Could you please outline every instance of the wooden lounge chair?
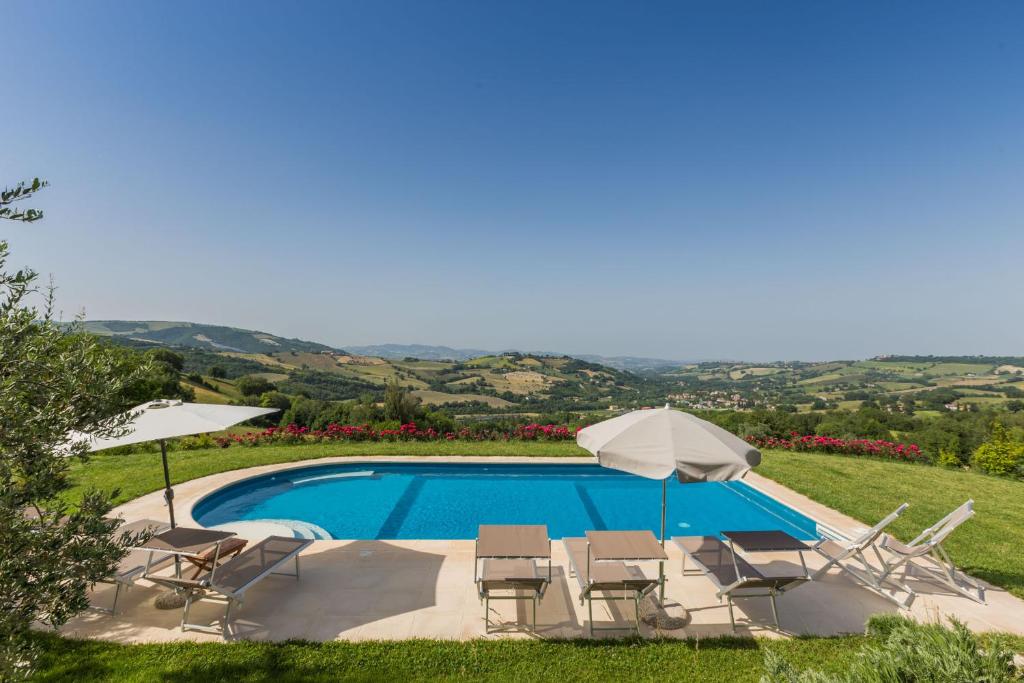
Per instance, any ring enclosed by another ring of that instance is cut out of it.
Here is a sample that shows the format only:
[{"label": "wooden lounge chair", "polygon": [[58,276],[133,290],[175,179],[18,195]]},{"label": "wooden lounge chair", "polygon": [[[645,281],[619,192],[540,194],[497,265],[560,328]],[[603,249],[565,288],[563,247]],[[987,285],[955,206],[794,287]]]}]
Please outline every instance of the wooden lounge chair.
[{"label": "wooden lounge chair", "polygon": [[733,552],[728,545],[715,536],[690,536],[686,537],[673,537],[673,541],[683,553],[682,574],[687,575],[686,564],[687,557],[696,565],[699,571],[713,582],[717,589],[716,598],[727,601],[732,630],[736,628],[733,606],[734,598],[763,597],[769,598],[776,628],[780,628],[776,600],[776,595],[790,586],[808,581],[808,576],[803,572],[784,575],[767,575]]},{"label": "wooden lounge chair", "polygon": [[[588,607],[589,625],[590,635],[596,630],[622,630],[634,628],[639,636],[640,631],[640,613],[639,606],[642,599],[658,587],[659,579],[647,577],[639,566],[627,564],[621,561],[608,561],[596,562],[591,560],[588,538],[562,538],[570,561],[570,575],[577,579],[581,591],[579,596],[580,604],[586,603]],[[634,603],[635,619],[635,627],[595,627],[593,617],[593,600],[611,601],[631,599]],[[595,593],[616,594],[616,595],[595,596]]]},{"label": "wooden lounge chair", "polygon": [[[128,590],[146,573],[148,564],[150,571],[157,571],[174,563],[173,558],[168,556],[155,562],[151,562],[150,552],[138,549],[132,549],[120,562],[112,575],[98,582],[104,584],[116,586],[112,604],[109,608],[94,604],[90,604],[91,608],[110,614],[116,614],[117,603],[122,590]],[[158,533],[170,527],[167,523],[149,519],[145,519],[121,525],[116,532],[122,534]]]},{"label": "wooden lounge chair", "polygon": [[[270,536],[240,554],[197,579],[184,579],[161,577],[163,582],[188,592],[181,622],[182,632],[190,629],[219,634],[226,639],[229,634],[229,622],[233,606],[242,604],[245,592],[271,574],[280,574],[299,578],[299,553],[313,542],[312,540]],[[207,625],[188,623],[189,613],[193,602],[206,600],[225,603],[225,611],[220,629]],[[293,558],[295,562],[295,572],[291,574],[276,571]]]},{"label": "wooden lounge chair", "polygon": [[[909,608],[917,596],[909,586],[895,580],[891,575],[884,572],[885,562],[880,553],[877,544],[885,529],[900,516],[910,506],[904,503],[875,525],[849,540],[840,540],[824,537],[811,548],[828,561],[811,577],[814,581],[829,571],[833,566],[837,567],[860,584],[903,608]],[[878,565],[873,565],[864,553],[868,550],[872,550]]]},{"label": "wooden lounge chair", "polygon": [[888,555],[882,559],[884,568],[880,576],[880,580],[886,580],[902,567],[905,580],[912,567],[917,575],[942,585],[976,602],[985,604],[985,591],[984,587],[957,569],[942,545],[946,538],[962,524],[974,516],[973,499],[968,501],[924,531],[907,545],[886,534],[877,546]]}]

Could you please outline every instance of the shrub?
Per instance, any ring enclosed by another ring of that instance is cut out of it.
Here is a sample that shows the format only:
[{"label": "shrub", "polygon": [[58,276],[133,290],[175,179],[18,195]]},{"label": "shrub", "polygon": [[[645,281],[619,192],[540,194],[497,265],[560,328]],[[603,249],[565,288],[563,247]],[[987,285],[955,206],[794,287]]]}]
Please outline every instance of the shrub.
[{"label": "shrub", "polygon": [[950,468],[960,468],[964,464],[956,452],[950,449],[942,448],[939,452],[936,464],[943,467]]},{"label": "shrub", "polygon": [[901,615],[883,615],[870,618],[866,633],[876,641],[862,650],[843,674],[831,675],[812,670],[799,671],[773,650],[766,650],[764,683],[896,683],[922,681],[937,683],[962,683],[982,680],[987,683],[1009,683],[1022,680],[1013,663],[1013,651],[1005,639],[999,636],[987,637],[984,645],[966,626],[954,619],[950,619],[950,628],[940,624],[921,624]]},{"label": "shrub", "polygon": [[992,433],[990,439],[981,445],[974,453],[972,462],[981,469],[989,474],[1002,475],[1016,474],[1018,470],[1024,463],[1024,443],[1012,439],[1000,421],[992,424]]},{"label": "shrub", "polygon": [[257,396],[276,389],[275,385],[264,378],[256,376],[245,376],[236,381],[236,388],[245,396]]},{"label": "shrub", "polygon": [[759,448],[770,448],[808,452],[818,452],[856,456],[871,456],[911,462],[931,462],[916,444],[907,444],[892,442],[880,439],[845,439],[816,435],[800,435],[794,432],[787,438],[782,439],[773,437],[762,438],[746,435],[746,441]]}]

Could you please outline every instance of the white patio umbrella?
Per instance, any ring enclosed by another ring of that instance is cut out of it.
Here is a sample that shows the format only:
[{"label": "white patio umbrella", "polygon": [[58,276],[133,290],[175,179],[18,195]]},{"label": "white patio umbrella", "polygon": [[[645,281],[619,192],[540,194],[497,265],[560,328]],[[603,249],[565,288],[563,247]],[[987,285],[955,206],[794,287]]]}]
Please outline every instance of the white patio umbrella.
[{"label": "white patio umbrella", "polygon": [[166,444],[167,439],[222,430],[246,420],[276,412],[279,409],[211,404],[186,403],[179,400],[158,399],[135,407],[128,413],[133,416],[127,426],[127,433],[115,438],[97,438],[80,432],[69,435],[72,442],[88,440],[90,451],[98,451],[115,447],[158,440],[160,445],[165,484],[165,497],[168,506],[171,526],[175,526],[173,503],[173,490],[171,486],[167,459]]},{"label": "white patio umbrella", "polygon": [[[627,472],[647,478],[662,480],[661,545],[665,545],[667,498],[667,479],[674,474],[681,483],[737,480],[762,461],[760,452],[742,439],[716,425],[690,414],[675,410],[666,405],[663,409],[636,410],[581,429],[577,435],[577,444],[596,455],[602,466]],[[660,563],[661,586],[659,596],[664,602],[664,563]]]}]

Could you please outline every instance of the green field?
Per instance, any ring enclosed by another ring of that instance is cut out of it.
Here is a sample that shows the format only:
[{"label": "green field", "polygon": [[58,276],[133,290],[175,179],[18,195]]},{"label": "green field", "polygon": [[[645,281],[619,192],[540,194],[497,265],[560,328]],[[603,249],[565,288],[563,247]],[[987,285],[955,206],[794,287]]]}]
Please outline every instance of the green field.
[{"label": "green field", "polygon": [[423,403],[429,405],[438,405],[453,404],[469,402],[481,402],[493,407],[505,408],[513,406],[514,404],[498,397],[480,394],[453,394],[442,392],[426,390],[419,390],[412,392],[414,396],[420,398]]}]

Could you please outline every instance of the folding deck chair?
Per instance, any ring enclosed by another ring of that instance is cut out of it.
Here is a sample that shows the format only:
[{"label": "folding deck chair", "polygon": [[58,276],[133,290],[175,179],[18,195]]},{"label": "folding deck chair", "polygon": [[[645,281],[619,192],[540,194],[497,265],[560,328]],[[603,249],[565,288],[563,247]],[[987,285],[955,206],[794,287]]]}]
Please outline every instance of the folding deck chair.
[{"label": "folding deck chair", "polygon": [[696,565],[699,571],[713,582],[717,589],[716,597],[721,601],[726,598],[732,629],[736,629],[733,606],[734,598],[769,597],[776,629],[780,627],[776,600],[776,595],[792,585],[805,582],[810,579],[802,569],[797,573],[785,575],[767,575],[733,552],[728,545],[715,536],[692,536],[688,537],[672,537],[673,542],[682,550],[682,574],[687,576],[686,563],[687,557]]},{"label": "folding deck chair", "polygon": [[[985,590],[983,586],[958,570],[943,547],[942,542],[962,524],[974,516],[973,500],[969,500],[926,530],[908,544],[903,544],[887,534],[882,537],[879,547],[888,553],[890,557],[882,559],[884,568],[880,577],[883,581],[902,568],[905,581],[910,569],[920,570],[923,576],[979,603],[985,604]],[[929,566],[913,560],[928,562]]]},{"label": "folding deck chair", "polygon": [[[835,566],[868,589],[904,608],[909,608],[917,596],[911,588],[897,581],[883,569],[885,564],[876,544],[886,528],[900,516],[910,506],[904,503],[874,526],[866,530],[851,540],[840,540],[824,537],[812,546],[812,549],[827,560],[826,564],[811,576],[811,580],[816,580]],[[878,561],[878,566],[872,565],[864,553],[870,548]],[[894,593],[887,585],[896,589]]]},{"label": "folding deck chair", "polygon": [[[233,606],[242,604],[247,591],[271,574],[279,574],[299,578],[299,553],[313,542],[312,540],[270,536],[220,566],[213,568],[203,576],[197,579],[161,577],[161,582],[187,591],[181,626],[182,631],[195,630],[222,635],[226,639],[229,633],[229,622]],[[192,603],[205,600],[225,603],[225,610],[220,629],[207,625],[190,623],[188,619]],[[282,566],[294,558],[295,564],[294,575],[276,571]]]},{"label": "folding deck chair", "polygon": [[[169,556],[164,557],[157,561],[149,562],[151,553],[138,549],[132,549],[125,557],[121,559],[113,573],[97,583],[116,586],[112,604],[109,608],[94,604],[90,604],[91,608],[111,615],[116,614],[116,607],[122,590],[128,591],[145,574],[148,562],[151,571],[157,571],[174,563],[173,557]],[[124,524],[117,529],[118,533],[140,534],[146,532],[156,534],[170,527],[167,523],[149,519],[145,519]]]},{"label": "folding deck chair", "polygon": [[[640,635],[640,612],[639,607],[641,600],[659,586],[659,579],[647,577],[638,566],[619,561],[595,562],[590,559],[589,543],[587,538],[562,538],[570,561],[570,575],[577,579],[581,591],[579,598],[581,606],[585,601],[588,606],[589,628],[591,636],[597,630],[632,630],[633,627],[595,627],[593,617],[593,600],[609,601],[633,599],[635,614],[635,631]],[[595,596],[595,593],[618,593],[618,596]]]}]

